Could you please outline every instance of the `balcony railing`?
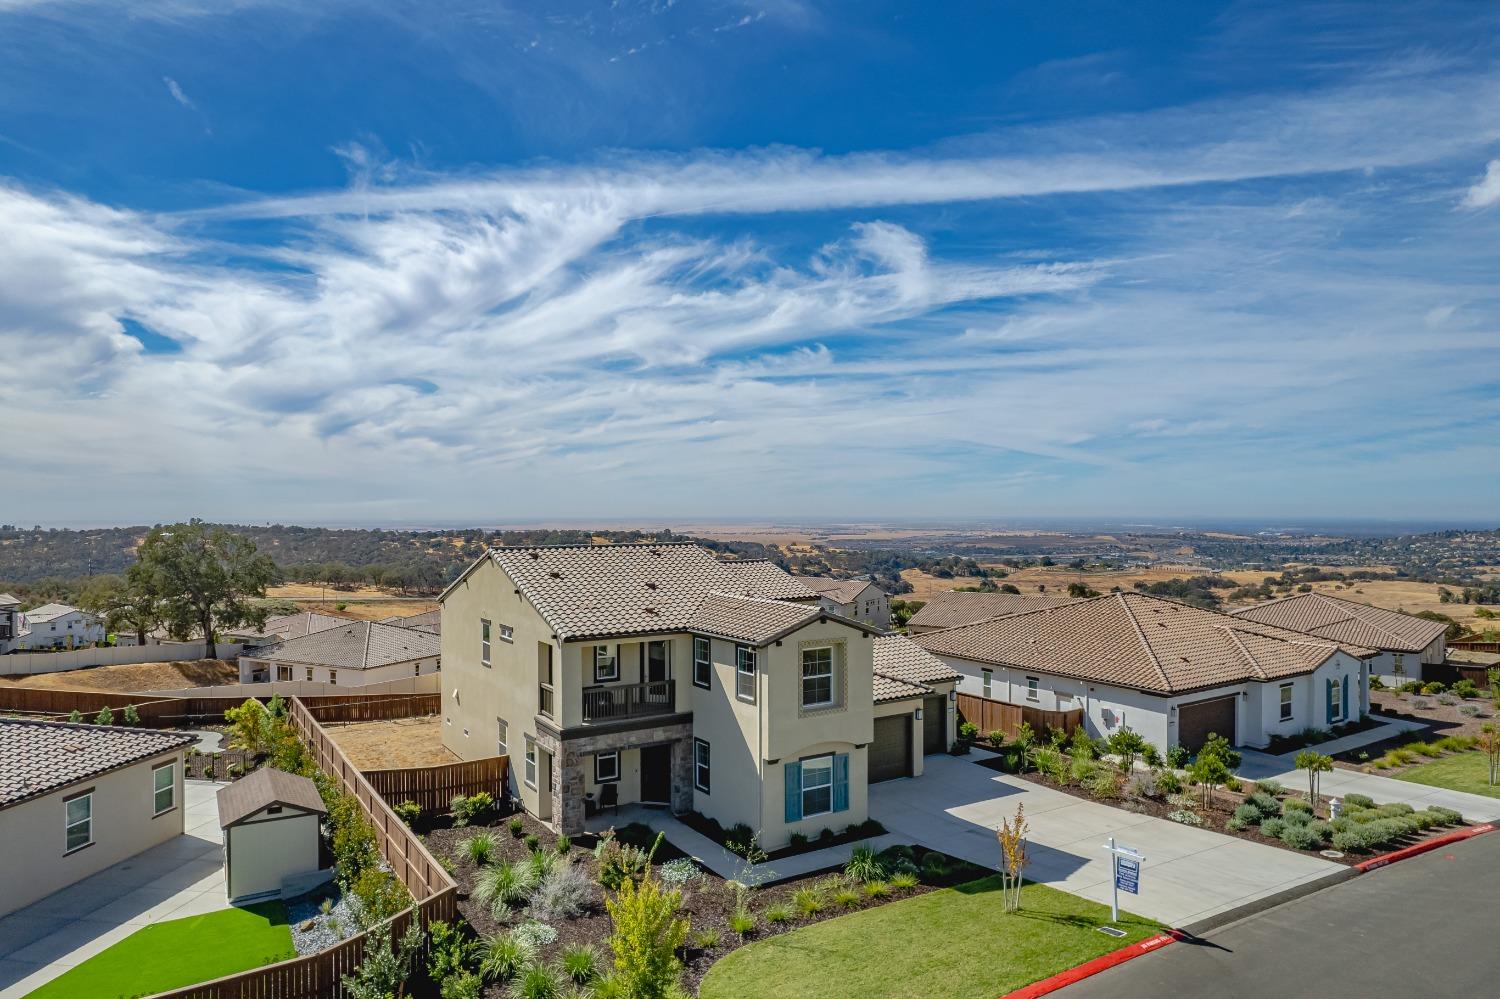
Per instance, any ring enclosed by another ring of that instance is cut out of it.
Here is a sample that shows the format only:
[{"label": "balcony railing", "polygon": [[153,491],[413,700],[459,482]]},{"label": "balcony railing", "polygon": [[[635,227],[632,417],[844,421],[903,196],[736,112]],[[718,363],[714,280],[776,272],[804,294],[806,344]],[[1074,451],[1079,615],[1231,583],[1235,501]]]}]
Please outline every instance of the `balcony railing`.
[{"label": "balcony railing", "polygon": [[594,722],[672,713],[675,709],[675,681],[667,680],[635,684],[615,684],[587,687],[582,690],[584,722]]}]

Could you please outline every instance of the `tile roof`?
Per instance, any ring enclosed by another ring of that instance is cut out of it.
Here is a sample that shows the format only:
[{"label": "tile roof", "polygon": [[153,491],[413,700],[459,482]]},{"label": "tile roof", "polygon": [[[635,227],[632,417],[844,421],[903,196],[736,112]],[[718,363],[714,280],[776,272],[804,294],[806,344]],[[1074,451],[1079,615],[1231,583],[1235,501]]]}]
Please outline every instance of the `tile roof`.
[{"label": "tile roof", "polygon": [[128,727],[0,719],[0,809],[86,780],[120,768],[197,742],[195,735]]},{"label": "tile roof", "polygon": [[263,767],[219,790],[216,797],[221,828],[226,828],[271,805],[282,804],[317,814],[326,814],[326,808],[313,781],[309,778],[292,774],[270,767]]},{"label": "tile roof", "polygon": [[440,608],[418,614],[402,616],[398,615],[382,619],[378,623],[437,634],[441,634],[441,613]]},{"label": "tile roof", "polygon": [[0,592],[0,607],[6,607],[12,605],[19,605],[20,599],[9,593],[4,592]]},{"label": "tile roof", "polygon": [[798,575],[793,578],[818,594],[842,604],[855,600],[865,588],[873,585],[870,580],[848,579],[836,579],[824,577]]},{"label": "tile roof", "polygon": [[1179,693],[1251,680],[1268,680],[1310,672],[1340,649],[1359,657],[1375,654],[1368,648],[1335,642],[1158,597],[1133,592],[1110,594],[917,636],[912,641],[936,654],[1072,677],[1163,694]]},{"label": "tile roof", "polygon": [[74,612],[83,613],[77,608],[69,605],[58,603],[47,603],[24,612],[29,623],[44,623]]},{"label": "tile roof", "polygon": [[686,630],[759,645],[767,643],[824,615],[818,606],[792,602],[739,596],[721,593],[709,593],[687,624]]},{"label": "tile roof", "polygon": [[879,702],[929,694],[933,691],[929,683],[960,680],[960,675],[940,659],[903,635],[882,635],[875,638],[873,651],[875,680],[874,701]]},{"label": "tile roof", "polygon": [[363,669],[395,664],[438,655],[440,651],[440,637],[426,632],[376,623],[340,620],[342,626],[318,631],[246,654],[251,659],[327,666],[332,668]]},{"label": "tile roof", "polygon": [[948,591],[934,594],[927,602],[908,622],[909,627],[945,629],[979,622],[993,617],[1060,605],[1076,598],[959,591]]},{"label": "tile roof", "polygon": [[244,630],[226,629],[226,633],[248,637],[269,638],[279,637],[283,640],[290,640],[350,623],[350,619],[312,612],[300,612],[291,614],[269,617],[258,632]]},{"label": "tile roof", "polygon": [[1290,629],[1334,641],[1354,643],[1377,649],[1407,652],[1421,652],[1446,630],[1446,624],[1341,598],[1319,591],[1282,598],[1231,612],[1239,617]]},{"label": "tile roof", "polygon": [[687,630],[710,593],[770,599],[811,599],[817,596],[771,562],[725,562],[707,549],[692,543],[644,543],[636,544],[494,548],[487,555],[507,574],[563,641]]}]

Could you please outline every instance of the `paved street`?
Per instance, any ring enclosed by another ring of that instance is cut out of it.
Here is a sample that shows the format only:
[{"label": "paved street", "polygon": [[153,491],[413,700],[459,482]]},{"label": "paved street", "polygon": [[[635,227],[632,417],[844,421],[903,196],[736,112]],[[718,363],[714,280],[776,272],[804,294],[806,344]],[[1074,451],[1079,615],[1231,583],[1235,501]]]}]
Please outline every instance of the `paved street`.
[{"label": "paved street", "polygon": [[1500,833],[1491,833],[1367,874],[1211,932],[1199,943],[1177,943],[1055,993],[1068,999],[1159,999],[1163,996],[1213,995],[1227,999],[1317,995],[1322,999],[1366,999],[1373,996],[1495,995],[1500,974],[1490,914],[1500,893]]},{"label": "paved street", "polygon": [[1343,876],[1346,868],[1316,856],[1280,849],[1094,802],[977,765],[978,753],[966,757],[928,756],[922,778],[888,781],[870,786],[870,813],[893,834],[992,868],[998,860],[994,830],[1023,803],[1030,828],[1028,878],[1107,904],[1110,896],[1111,867],[1102,845],[1109,835],[1145,854],[1140,895],[1122,899],[1122,907],[1173,926],[1190,928],[1193,923],[1308,883]]}]

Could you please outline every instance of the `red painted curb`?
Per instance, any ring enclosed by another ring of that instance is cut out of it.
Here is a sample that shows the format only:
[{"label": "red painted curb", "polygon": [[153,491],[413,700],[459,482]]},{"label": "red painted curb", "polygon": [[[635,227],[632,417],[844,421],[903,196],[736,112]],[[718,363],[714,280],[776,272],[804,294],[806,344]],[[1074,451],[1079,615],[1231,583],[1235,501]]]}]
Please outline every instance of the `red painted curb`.
[{"label": "red painted curb", "polygon": [[1178,930],[1169,930],[1161,934],[1126,946],[1075,967],[1006,994],[999,999],[1033,999],[1050,993],[1128,961],[1161,948],[1182,937]]},{"label": "red painted curb", "polygon": [[1483,824],[1463,829],[1419,844],[1400,849],[1360,863],[1355,866],[1362,874],[1379,869],[1390,864],[1492,831],[1497,827],[1491,824]]}]

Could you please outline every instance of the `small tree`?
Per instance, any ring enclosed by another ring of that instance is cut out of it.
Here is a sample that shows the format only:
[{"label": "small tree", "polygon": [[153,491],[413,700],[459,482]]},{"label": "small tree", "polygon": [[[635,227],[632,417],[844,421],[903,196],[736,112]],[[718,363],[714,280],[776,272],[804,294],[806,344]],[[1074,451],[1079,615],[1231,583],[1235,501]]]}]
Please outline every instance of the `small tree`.
[{"label": "small tree", "polygon": [[138,710],[135,705],[132,703],[125,706],[123,714],[123,721],[126,726],[138,726],[141,722],[140,716]]},{"label": "small tree", "polygon": [[1129,774],[1137,757],[1146,751],[1148,744],[1143,736],[1124,725],[1107,739],[1109,752],[1119,756],[1122,770]]},{"label": "small tree", "polygon": [[94,720],[94,724],[107,726],[114,724],[114,718],[112,710],[107,705],[99,711]]},{"label": "small tree", "polygon": [[224,719],[233,727],[230,736],[231,745],[255,754],[265,752],[269,747],[272,734],[272,717],[256,698],[247,698],[239,707],[226,710]]},{"label": "small tree", "polygon": [[1023,721],[1018,728],[1015,736],[1014,743],[1019,752],[1018,765],[1020,772],[1025,772],[1027,765],[1030,761],[1033,747],[1036,741],[1035,733],[1029,723]]},{"label": "small tree", "polygon": [[1482,726],[1477,745],[1487,753],[1489,785],[1494,786],[1500,783],[1500,729],[1493,723],[1486,723]]},{"label": "small tree", "polygon": [[681,891],[664,891],[654,878],[648,876],[638,883],[632,879],[625,879],[614,899],[606,899],[606,907],[614,926],[608,941],[614,955],[614,967],[621,994],[636,999],[666,999],[680,988],[682,965],[676,954],[685,941],[689,930],[689,922],[678,915],[682,900]]},{"label": "small tree", "polygon": [[405,995],[406,982],[412,973],[425,938],[419,920],[414,919],[395,948],[391,946],[389,925],[383,925],[370,931],[367,937],[363,959],[353,975],[343,977],[342,985],[350,999],[389,999]]},{"label": "small tree", "polygon": [[1019,911],[1024,869],[1028,861],[1026,846],[1027,824],[1024,817],[1024,804],[1018,806],[1014,820],[1002,819],[1002,825],[996,832],[1001,854],[1002,899],[1004,911],[1010,912]]},{"label": "small tree", "polygon": [[1223,759],[1218,754],[1201,752],[1189,770],[1190,776],[1199,783],[1204,807],[1213,803],[1215,789],[1228,781],[1233,774]]},{"label": "small tree", "polygon": [[1295,768],[1307,771],[1309,782],[1309,802],[1315,806],[1318,804],[1320,792],[1320,773],[1329,772],[1333,769],[1333,761],[1331,757],[1309,750],[1305,750],[1298,753],[1294,760]]},{"label": "small tree", "polygon": [[71,711],[68,719],[70,723],[78,724],[79,723],[83,723],[84,718],[80,710],[76,708]]}]

